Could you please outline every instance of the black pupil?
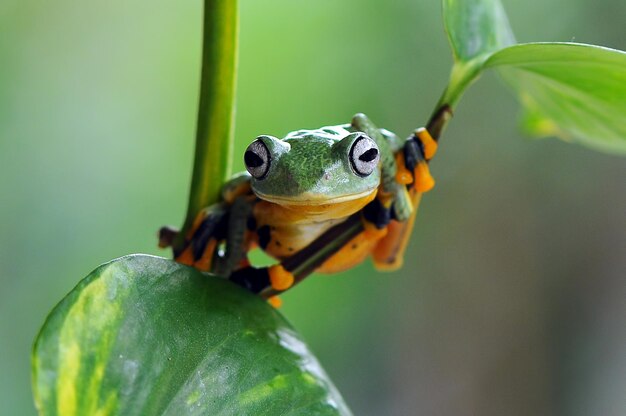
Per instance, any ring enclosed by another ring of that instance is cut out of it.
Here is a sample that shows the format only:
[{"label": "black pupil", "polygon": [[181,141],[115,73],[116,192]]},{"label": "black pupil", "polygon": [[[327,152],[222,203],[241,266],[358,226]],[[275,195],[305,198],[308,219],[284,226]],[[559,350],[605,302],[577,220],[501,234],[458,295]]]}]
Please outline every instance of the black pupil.
[{"label": "black pupil", "polygon": [[378,150],[375,148],[370,148],[370,149],[366,151],[362,154],[359,156],[359,160],[365,162],[370,162],[376,158],[378,154]]},{"label": "black pupil", "polygon": [[248,167],[255,168],[263,165],[264,162],[262,158],[257,154],[251,151],[246,151],[244,155],[244,159],[245,163]]}]

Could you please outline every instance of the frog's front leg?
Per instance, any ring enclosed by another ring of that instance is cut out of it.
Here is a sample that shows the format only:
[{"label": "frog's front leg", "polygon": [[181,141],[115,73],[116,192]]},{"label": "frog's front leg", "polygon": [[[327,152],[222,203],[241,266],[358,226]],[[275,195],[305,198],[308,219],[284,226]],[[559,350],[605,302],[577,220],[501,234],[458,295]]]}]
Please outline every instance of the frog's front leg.
[{"label": "frog's front leg", "polygon": [[[376,142],[380,150],[381,170],[381,191],[379,191],[378,198],[384,209],[393,209],[393,216],[399,221],[404,221],[410,217],[412,212],[411,200],[406,188],[406,183],[398,182],[398,166],[395,154],[402,149],[403,145],[399,138],[390,134],[386,136],[374,124],[368,117],[360,113],[354,116],[351,123],[353,128],[366,134]],[[376,225],[380,228],[379,224]]]},{"label": "frog's front leg", "polygon": [[233,271],[240,267],[242,263],[246,263],[247,257],[248,245],[246,239],[247,230],[252,210],[252,205],[250,199],[245,196],[236,196],[230,206],[230,209],[227,226],[224,252],[215,256],[215,265],[212,271],[216,274],[227,277],[231,275]]}]

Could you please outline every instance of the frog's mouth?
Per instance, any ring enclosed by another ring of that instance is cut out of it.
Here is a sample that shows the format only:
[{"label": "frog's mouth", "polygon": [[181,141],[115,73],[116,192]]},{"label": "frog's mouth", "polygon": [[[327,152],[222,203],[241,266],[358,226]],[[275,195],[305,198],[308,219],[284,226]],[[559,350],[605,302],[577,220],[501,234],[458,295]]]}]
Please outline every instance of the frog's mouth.
[{"label": "frog's mouth", "polygon": [[313,193],[303,193],[297,196],[288,196],[266,195],[255,190],[255,194],[263,200],[284,206],[319,206],[340,204],[352,202],[366,204],[372,200],[376,194],[376,189],[372,190],[369,190],[359,193],[345,195],[329,198],[328,195]]}]

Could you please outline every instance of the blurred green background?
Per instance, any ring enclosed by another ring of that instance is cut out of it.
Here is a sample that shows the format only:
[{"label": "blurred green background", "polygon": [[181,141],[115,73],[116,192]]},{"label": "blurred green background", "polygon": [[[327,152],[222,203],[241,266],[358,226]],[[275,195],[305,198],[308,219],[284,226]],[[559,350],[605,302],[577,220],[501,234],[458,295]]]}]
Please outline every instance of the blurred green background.
[{"label": "blurred green background", "polygon": [[[301,331],[357,415],[624,415],[626,406],[626,160],[553,140],[525,140],[517,130],[517,104],[495,75],[487,74],[463,98],[432,167],[438,186],[424,198],[404,268],[393,274],[375,273],[369,263],[342,275],[314,277],[284,296],[283,314]],[[163,224],[180,225],[184,213],[191,167],[199,69],[201,1],[0,0],[0,414],[33,415],[29,373],[30,346],[48,311],[84,276],[102,262],[134,251],[169,256],[156,248],[156,230]],[[282,135],[291,130],[347,122],[354,112],[363,111],[379,124],[404,136],[426,120],[446,82],[451,59],[441,22],[439,1],[319,0],[241,1],[241,45],[237,121],[237,156],[258,133]],[[504,2],[519,41],[579,41],[626,49],[624,0],[563,0]],[[235,156],[236,169],[243,168],[241,157]]]}]

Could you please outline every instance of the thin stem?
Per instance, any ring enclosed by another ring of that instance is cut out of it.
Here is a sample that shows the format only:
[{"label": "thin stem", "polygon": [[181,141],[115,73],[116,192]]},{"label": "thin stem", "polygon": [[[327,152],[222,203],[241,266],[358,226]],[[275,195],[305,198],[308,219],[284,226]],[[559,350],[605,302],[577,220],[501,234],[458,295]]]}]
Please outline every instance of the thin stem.
[{"label": "thin stem", "polygon": [[181,231],[177,236],[173,246],[180,245],[187,231],[191,226],[195,217],[201,209],[218,201],[222,185],[230,176],[234,136],[235,92],[237,67],[238,33],[238,0],[204,0],[202,67],[199,103],[197,122],[195,156],[188,205],[185,221]]},{"label": "thin stem", "polygon": [[451,117],[456,106],[466,90],[480,75],[485,61],[489,55],[484,54],[466,62],[456,61],[452,68],[448,84],[442,94],[426,126],[427,129],[435,140],[439,139]]},{"label": "thin stem", "polygon": [[453,114],[450,106],[446,104],[443,104],[436,109],[427,123],[426,128],[433,138],[434,140],[439,141],[440,138],[447,124],[452,117]]}]

